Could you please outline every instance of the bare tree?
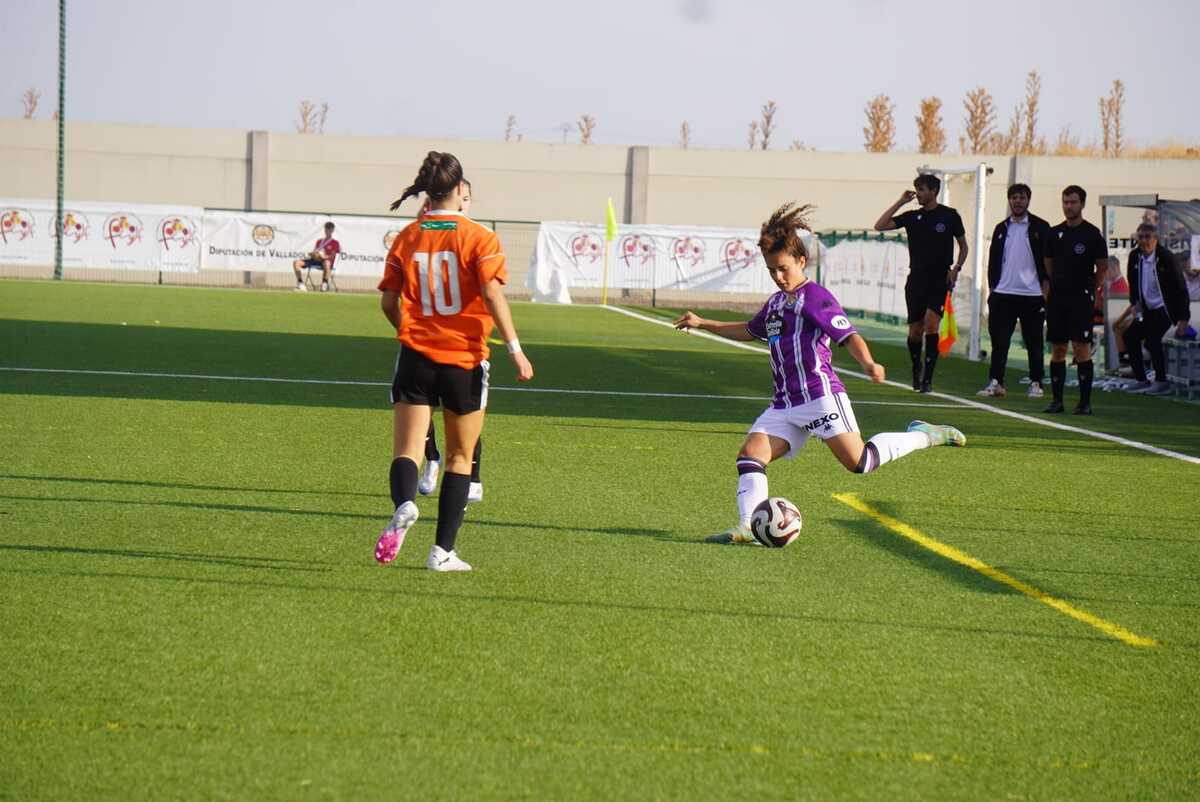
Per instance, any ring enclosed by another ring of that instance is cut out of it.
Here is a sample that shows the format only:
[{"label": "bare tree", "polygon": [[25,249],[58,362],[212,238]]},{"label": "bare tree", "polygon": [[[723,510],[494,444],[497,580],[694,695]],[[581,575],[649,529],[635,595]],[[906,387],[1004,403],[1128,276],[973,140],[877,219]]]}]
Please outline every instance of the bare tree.
[{"label": "bare tree", "polygon": [[890,151],[894,145],[895,131],[894,106],[887,95],[880,94],[867,103],[865,110],[868,125],[862,129],[865,139],[865,149],[869,152],[885,153]]},{"label": "bare tree", "polygon": [[1111,155],[1112,145],[1112,111],[1109,98],[1101,97],[1098,102],[1101,125],[1102,137],[1102,146],[1103,154],[1106,158]]},{"label": "bare tree", "polygon": [[750,122],[748,129],[748,146],[750,150],[755,149],[758,139],[759,127],[759,123],[756,119]]},{"label": "bare tree", "polygon": [[22,93],[23,115],[23,119],[32,119],[35,114],[41,94],[36,88],[31,86]]},{"label": "bare tree", "polygon": [[329,107],[328,102],[322,102],[317,120],[317,133],[323,134],[328,113]]},{"label": "bare tree", "polygon": [[762,136],[761,139],[761,150],[768,150],[771,136],[775,129],[774,117],[777,111],[777,107],[775,101],[769,101],[762,106],[761,113],[762,114],[760,126]]},{"label": "bare tree", "polygon": [[920,115],[915,118],[918,131],[918,149],[920,153],[941,154],[946,150],[946,136],[940,111],[942,106],[942,101],[936,97],[930,97],[920,100]]},{"label": "bare tree", "polygon": [[580,134],[580,144],[592,144],[592,135],[596,125],[596,120],[589,115],[584,114],[580,117],[577,124]]},{"label": "bare tree", "polygon": [[789,151],[802,152],[809,152],[815,150],[815,148],[808,146],[801,140],[797,139],[793,139],[789,147]]},{"label": "bare tree", "polygon": [[1014,107],[1008,126],[1007,133],[993,132],[983,152],[998,155],[1014,155],[1019,152],[1021,141],[1022,123],[1024,112],[1024,106],[1022,102]]},{"label": "bare tree", "polygon": [[685,120],[681,123],[680,130],[680,148],[687,149],[690,145],[690,136],[691,130],[689,121]]},{"label": "bare tree", "polygon": [[996,115],[994,102],[990,94],[984,87],[979,87],[968,92],[963,104],[966,115],[964,119],[965,134],[960,139],[960,149],[965,153],[983,153],[993,138]]},{"label": "bare tree", "polygon": [[1026,92],[1024,102],[1024,114],[1025,122],[1024,133],[1019,152],[1029,154],[1044,153],[1046,149],[1044,138],[1039,139],[1037,132],[1038,113],[1040,104],[1040,94],[1042,86],[1041,78],[1036,70],[1031,70],[1028,74],[1026,80]]},{"label": "bare tree", "polygon": [[1112,153],[1113,157],[1119,157],[1124,150],[1123,129],[1123,113],[1125,100],[1123,82],[1119,80],[1114,80],[1109,97],[1112,123]]},{"label": "bare tree", "polygon": [[516,116],[510,113],[506,118],[504,136],[504,141],[509,143],[512,139],[516,125]]},{"label": "bare tree", "polygon": [[315,133],[317,110],[313,103],[306,99],[301,101],[298,108],[299,120],[296,124],[297,133],[304,134]]}]

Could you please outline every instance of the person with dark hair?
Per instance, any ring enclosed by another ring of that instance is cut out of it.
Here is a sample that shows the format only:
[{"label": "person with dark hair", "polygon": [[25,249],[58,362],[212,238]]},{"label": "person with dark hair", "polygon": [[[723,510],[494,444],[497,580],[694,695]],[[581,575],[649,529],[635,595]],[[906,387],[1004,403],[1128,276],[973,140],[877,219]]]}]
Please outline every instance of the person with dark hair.
[{"label": "person with dark hair", "polygon": [[1048,222],[1027,211],[1032,193],[1028,185],[1017,183],[1008,188],[1009,216],[994,228],[988,256],[988,329],[992,344],[988,385],[976,394],[985,397],[1002,397],[1006,395],[1005,372],[1011,338],[1018,320],[1027,354],[1030,374],[1029,398],[1041,398],[1044,368],[1043,345],[1044,303],[1049,291],[1049,283],[1044,261],[1044,251],[1050,240],[1050,227]]},{"label": "person with dark hair", "polygon": [[[937,198],[942,183],[935,175],[921,174],[913,181],[914,190],[906,190],[879,218],[873,227],[877,232],[901,228],[905,230],[908,242],[910,270],[905,288],[908,330],[907,342],[912,362],[912,387],[921,392],[931,392],[933,375],[938,357],[938,333],[948,291],[953,290],[968,253],[964,227],[960,215],[955,209],[939,204]],[[920,207],[897,215],[897,211],[915,198]],[[955,241],[958,245],[958,260],[953,259]]]},{"label": "person with dark hair", "polygon": [[809,252],[797,229],[810,230],[807,218],[812,206],[782,205],[762,227],[758,244],[773,282],[780,288],[750,321],[726,322],[705,319],[688,310],[673,324],[680,330],[699,329],[736,341],[763,340],[768,344],[775,389],[773,401],[751,427],[736,458],[738,524],[709,540],[736,543],[756,543],[749,526],[754,509],[769,497],[765,467],[774,460],[794,457],[812,435],[824,441],[837,460],[850,472],[866,473],[917,450],[939,445],[964,446],[967,439],[953,427],[913,421],[905,432],[878,433],[864,444],[848,396],[831,363],[831,341],[844,346],[874,383],[884,382],[885,367],[875,362],[864,339],[859,335],[830,291],[805,276]]},{"label": "person with dark hair", "polygon": [[444,406],[445,466],[438,503],[436,539],[425,564],[436,572],[472,570],[454,549],[464,516],[469,489],[471,456],[483,426],[489,386],[488,338],[494,327],[499,329],[520,381],[532,380],[534,368],[523,353],[502,287],[507,280],[506,258],[495,232],[460,214],[464,190],[462,165],[452,154],[429,151],[415,180],[391,207],[394,212],[406,199],[424,192],[431,208],[398,234],[388,254],[381,283],[381,310],[396,331],[400,343],[391,390],[394,418],[393,455],[389,475],[394,513],[375,545],[375,560],[385,564],[394,561],[407,534],[420,515],[415,503],[420,461],[433,407]]},{"label": "person with dark hair", "polygon": [[1063,222],[1051,228],[1049,246],[1045,251],[1047,272],[1050,278],[1050,289],[1047,301],[1047,338],[1051,344],[1050,374],[1053,399],[1044,412],[1055,414],[1064,412],[1064,395],[1068,341],[1073,351],[1078,376],[1080,397],[1073,414],[1091,415],[1091,397],[1094,374],[1092,357],[1093,329],[1093,312],[1096,293],[1103,280],[1107,265],[1107,245],[1099,229],[1081,216],[1086,202],[1086,191],[1072,184],[1062,191]]},{"label": "person with dark hair", "polygon": [[325,292],[329,289],[330,278],[335,262],[340,251],[340,244],[333,236],[335,225],[331,220],[324,225],[324,237],[317,240],[313,250],[303,259],[293,261],[293,268],[296,279],[296,291],[307,291],[302,275],[302,269],[321,267],[322,271],[322,281],[320,285],[320,291]]},{"label": "person with dark hair", "polygon": [[[1138,381],[1130,391],[1152,395],[1163,395],[1171,393],[1171,385],[1166,379],[1165,355],[1162,339],[1174,323],[1176,336],[1183,337],[1190,321],[1190,301],[1184,275],[1177,265],[1174,254],[1158,242],[1157,226],[1144,221],[1137,229],[1138,247],[1129,254],[1127,268],[1130,298],[1135,320],[1125,333],[1125,340],[1134,374]],[[1155,375],[1153,383],[1148,380],[1142,350],[1143,342],[1150,353]]]},{"label": "person with dark hair", "polygon": [[[435,424],[431,416],[425,443],[425,461],[418,484],[418,493],[425,496],[432,495],[436,487],[440,472],[441,455],[437,445]],[[483,501],[483,490],[481,474],[482,435],[477,440],[472,459],[470,484],[467,499],[469,503]],[[465,177],[462,182],[464,189],[459,212],[468,217],[472,200],[472,184]],[[418,216],[429,211],[431,206],[427,198]]]}]

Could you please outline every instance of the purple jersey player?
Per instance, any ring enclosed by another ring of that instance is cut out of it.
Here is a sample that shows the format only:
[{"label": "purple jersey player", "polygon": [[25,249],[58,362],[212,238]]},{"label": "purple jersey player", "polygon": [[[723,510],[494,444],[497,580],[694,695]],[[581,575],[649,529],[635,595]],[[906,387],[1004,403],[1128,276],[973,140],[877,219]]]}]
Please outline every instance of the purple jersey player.
[{"label": "purple jersey player", "polygon": [[874,382],[884,381],[884,367],[874,361],[864,339],[857,333],[832,293],[804,276],[808,252],[796,229],[810,230],[806,217],[812,206],[795,207],[790,202],[777,210],[761,229],[759,245],[773,281],[780,289],[749,322],[721,322],[704,319],[688,311],[674,323],[677,329],[701,329],[732,340],[765,340],[769,348],[775,391],[773,402],[752,425],[736,459],[739,477],[737,494],[738,524],[711,539],[737,543],[755,543],[749,527],[753,510],[769,497],[765,467],[773,460],[793,457],[811,436],[823,440],[845,469],[864,474],[914,451],[936,445],[965,446],[965,436],[953,427],[912,421],[905,432],[878,433],[864,443],[843,384],[832,368],[830,343],[842,344]]}]

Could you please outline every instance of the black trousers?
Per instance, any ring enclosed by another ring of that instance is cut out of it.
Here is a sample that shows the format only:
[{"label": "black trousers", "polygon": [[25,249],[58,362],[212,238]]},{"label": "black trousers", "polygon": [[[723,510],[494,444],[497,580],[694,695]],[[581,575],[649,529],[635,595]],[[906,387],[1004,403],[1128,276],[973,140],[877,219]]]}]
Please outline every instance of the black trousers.
[{"label": "black trousers", "polygon": [[1025,347],[1027,351],[1031,382],[1041,383],[1044,378],[1044,334],[1045,310],[1042,296],[1025,296],[1002,293],[991,293],[988,300],[988,328],[992,346],[989,377],[998,381],[1003,385],[1005,381],[1005,371],[1011,340],[1016,324],[1020,322]]},{"label": "black trousers", "polygon": [[1150,353],[1156,381],[1166,381],[1165,355],[1162,339],[1171,327],[1172,322],[1165,306],[1144,313],[1140,320],[1135,320],[1125,334],[1125,343],[1130,356],[1130,361],[1135,377],[1143,381],[1147,378],[1142,351],[1143,342]]}]

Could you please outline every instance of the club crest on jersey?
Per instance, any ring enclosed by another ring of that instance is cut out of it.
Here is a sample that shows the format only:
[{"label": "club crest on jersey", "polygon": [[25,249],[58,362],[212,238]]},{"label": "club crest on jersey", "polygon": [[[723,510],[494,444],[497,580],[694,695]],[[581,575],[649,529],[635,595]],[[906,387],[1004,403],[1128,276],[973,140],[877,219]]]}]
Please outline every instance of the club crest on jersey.
[{"label": "club crest on jersey", "polygon": [[828,430],[831,423],[840,419],[840,415],[836,412],[832,412],[810,422],[804,426],[809,431],[814,431],[823,427]]},{"label": "club crest on jersey", "polygon": [[797,297],[789,294],[786,298],[784,303],[784,307],[789,310],[794,309],[797,304]]},{"label": "club crest on jersey", "polygon": [[938,233],[944,233],[946,229],[945,223],[937,223],[935,226],[935,231]]},{"label": "club crest on jersey", "polygon": [[1085,243],[1077,243],[1073,246],[1073,250],[1076,255],[1083,255],[1086,249]]},{"label": "club crest on jersey", "polygon": [[830,324],[837,329],[845,329],[850,328],[850,321],[843,315],[838,315],[831,318]]}]

